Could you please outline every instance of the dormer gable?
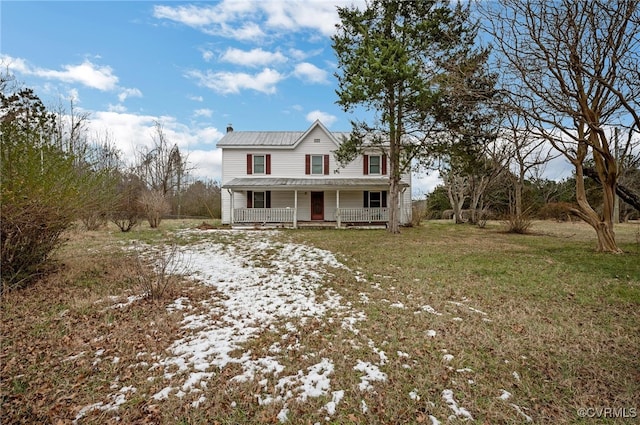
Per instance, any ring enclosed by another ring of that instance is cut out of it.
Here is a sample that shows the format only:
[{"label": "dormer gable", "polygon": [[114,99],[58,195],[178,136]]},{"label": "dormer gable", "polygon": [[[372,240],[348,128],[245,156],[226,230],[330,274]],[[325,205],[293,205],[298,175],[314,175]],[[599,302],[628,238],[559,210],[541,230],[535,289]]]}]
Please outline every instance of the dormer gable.
[{"label": "dormer gable", "polygon": [[217,142],[217,147],[225,149],[256,149],[260,148],[277,149],[296,149],[300,144],[310,140],[312,142],[318,135],[325,141],[329,141],[333,149],[337,149],[340,145],[343,136],[349,134],[345,132],[341,132],[331,133],[320,120],[316,120],[312,124],[306,131],[245,131],[237,130],[228,132]]},{"label": "dormer gable", "polygon": [[321,134],[334,144],[336,149],[340,146],[340,142],[326,127],[320,120],[316,120],[299,138],[294,144],[293,148],[295,149],[299,145],[304,142],[311,140],[316,139],[319,133]]}]

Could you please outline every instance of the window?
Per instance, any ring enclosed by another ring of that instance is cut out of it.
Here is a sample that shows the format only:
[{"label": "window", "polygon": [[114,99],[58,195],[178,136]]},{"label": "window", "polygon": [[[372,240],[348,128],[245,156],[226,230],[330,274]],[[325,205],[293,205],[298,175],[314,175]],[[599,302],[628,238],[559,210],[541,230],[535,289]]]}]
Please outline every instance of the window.
[{"label": "window", "polygon": [[253,192],[253,208],[265,208],[265,192]]},{"label": "window", "polygon": [[312,155],[311,160],[311,174],[324,174],[323,165],[323,156],[321,155]]},{"label": "window", "polygon": [[364,199],[363,204],[364,208],[387,208],[387,191],[363,191]]},{"label": "window", "polygon": [[310,175],[310,174],[317,175],[329,175],[329,155],[305,155],[305,174]]},{"label": "window", "polygon": [[264,174],[265,172],[265,159],[264,155],[254,155],[253,158],[253,173],[256,174]]},{"label": "window", "polygon": [[380,208],[382,204],[381,203],[382,199],[381,192],[369,192],[369,207],[372,208]]},{"label": "window", "polygon": [[271,174],[271,154],[261,154],[259,155],[247,154],[247,174]]},{"label": "window", "polygon": [[385,155],[364,155],[363,160],[363,175],[387,175],[387,159]]},{"label": "window", "polygon": [[247,208],[271,208],[271,191],[247,191]]},{"label": "window", "polygon": [[320,143],[321,141],[321,139],[317,138],[312,141],[315,143]]},{"label": "window", "polygon": [[381,157],[376,155],[376,156],[372,155],[370,156],[369,157],[369,174],[381,174]]}]

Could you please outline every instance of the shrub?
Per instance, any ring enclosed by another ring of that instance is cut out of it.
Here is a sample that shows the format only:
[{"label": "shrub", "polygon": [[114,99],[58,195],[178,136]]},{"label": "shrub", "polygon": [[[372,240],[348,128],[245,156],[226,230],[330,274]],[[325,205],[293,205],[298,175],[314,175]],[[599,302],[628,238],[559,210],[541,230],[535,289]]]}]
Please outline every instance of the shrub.
[{"label": "shrub", "polygon": [[162,192],[158,190],[149,190],[142,193],[139,201],[142,208],[151,228],[157,228],[159,225],[163,216],[171,211],[171,207],[168,201]]},{"label": "shrub", "polygon": [[64,151],[55,131],[56,117],[47,110],[31,90],[25,89],[10,96],[1,95],[2,107],[0,111],[0,140],[1,198],[0,211],[2,282],[2,290],[23,286],[35,280],[46,270],[53,251],[63,243],[61,236],[65,230],[72,226],[94,192],[94,184],[99,181],[72,153]]},{"label": "shrub", "polygon": [[57,210],[54,206],[44,205],[37,201],[32,201],[18,205],[11,203],[2,205],[2,215],[0,223],[1,241],[2,291],[23,286],[29,283],[46,272],[49,257],[62,242],[60,235],[69,227],[70,221],[63,211]]},{"label": "shrub", "polygon": [[533,223],[533,219],[530,213],[529,208],[521,214],[512,213],[508,215],[504,221],[507,227],[507,232],[510,233],[527,234],[529,231]]},{"label": "shrub", "polygon": [[571,221],[572,218],[571,209],[575,207],[572,204],[565,202],[546,203],[538,212],[538,217],[541,219],[552,219],[558,221]]},{"label": "shrub", "polygon": [[183,260],[183,255],[176,244],[171,244],[153,250],[145,255],[140,253],[136,257],[136,275],[140,284],[144,297],[153,301],[160,301],[176,285],[185,273],[188,267]]}]

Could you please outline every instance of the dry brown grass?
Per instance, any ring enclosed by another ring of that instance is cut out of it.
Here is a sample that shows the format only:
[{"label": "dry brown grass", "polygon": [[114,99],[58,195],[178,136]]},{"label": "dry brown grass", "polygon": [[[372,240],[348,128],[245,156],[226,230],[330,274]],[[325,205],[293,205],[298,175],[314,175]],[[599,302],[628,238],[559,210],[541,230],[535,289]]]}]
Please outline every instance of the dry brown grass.
[{"label": "dry brown grass", "polygon": [[[380,231],[282,231],[281,239],[303,242],[333,251],[352,270],[334,269],[323,285],[338,292],[353,311],[363,311],[367,319],[357,323],[358,334],[340,326],[341,314],[307,321],[283,340],[279,325],[249,341],[244,348],[257,358],[267,355],[273,342],[295,346],[279,359],[289,373],[305,369],[323,357],[333,359],[332,389],[343,389],[346,393],[330,423],[430,423],[430,414],[445,422],[452,412],[441,396],[444,389],[452,389],[455,399],[481,423],[523,423],[524,419],[510,403],[516,404],[537,423],[579,423],[578,407],[640,408],[640,274],[636,224],[620,226],[617,235],[627,253],[620,256],[595,254],[592,231],[582,223],[534,222],[531,235],[506,235],[498,223],[489,223],[486,230],[431,221],[392,238]],[[162,369],[152,370],[140,366],[141,362],[153,363],[177,339],[185,335],[180,312],[168,312],[163,306],[183,295],[195,306],[216,296],[215,290],[190,282],[181,282],[160,302],[136,301],[121,309],[113,306],[140,292],[122,249],[132,239],[158,241],[170,234],[166,229],[152,232],[144,228],[127,235],[106,231],[73,233],[59,256],[62,269],[37,285],[7,294],[2,301],[2,349],[0,353],[2,413],[0,423],[71,423],[83,406],[107,400],[116,387],[133,385],[137,389],[117,411],[92,411],[80,423],[255,423],[276,423],[281,404],[259,405],[255,396],[265,391],[257,382],[268,375],[245,383],[229,382],[240,370],[235,364],[216,371],[207,386],[207,400],[197,409],[190,407],[195,395],[156,401],[150,396],[167,385]],[[374,392],[359,391],[359,374],[352,369],[356,360],[380,361],[370,344],[385,352],[387,382],[376,383]],[[291,423],[325,422],[320,411],[329,399],[323,397],[289,405]],[[499,398],[503,389],[513,395],[507,402]],[[440,315],[425,312],[427,304]],[[369,408],[365,414],[361,409],[363,399]],[[443,360],[444,353],[454,355],[450,361]],[[408,397],[416,389],[419,400]],[[354,270],[363,278],[356,281]]]}]

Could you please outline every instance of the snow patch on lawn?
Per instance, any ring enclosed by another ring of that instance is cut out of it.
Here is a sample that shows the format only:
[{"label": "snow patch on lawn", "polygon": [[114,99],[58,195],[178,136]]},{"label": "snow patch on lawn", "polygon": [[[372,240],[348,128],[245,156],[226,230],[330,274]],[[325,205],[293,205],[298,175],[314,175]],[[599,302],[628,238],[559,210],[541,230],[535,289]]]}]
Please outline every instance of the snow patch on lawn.
[{"label": "snow patch on lawn", "polygon": [[387,377],[386,373],[380,371],[378,366],[368,362],[357,360],[357,365],[353,367],[355,371],[356,370],[365,373],[360,379],[359,389],[362,391],[368,391],[373,390],[373,385],[372,387],[371,382],[376,381],[386,381]]},{"label": "snow patch on lawn", "polygon": [[448,404],[449,408],[454,412],[455,416],[463,418],[466,420],[473,420],[473,418],[469,411],[462,407],[459,407],[457,402],[454,397],[453,391],[449,389],[445,389],[442,393],[442,397],[444,401]]},{"label": "snow patch on lawn", "polygon": [[[187,314],[182,321],[183,328],[197,330],[172,343],[167,352],[171,354],[154,365],[165,369],[167,379],[175,379],[178,375],[185,380],[181,390],[188,392],[214,375],[203,371],[221,369],[230,364],[240,364],[244,371],[232,380],[243,382],[253,379],[258,373],[279,374],[285,368],[274,358],[251,359],[243,348],[243,344],[275,325],[284,318],[321,318],[330,310],[340,307],[341,297],[331,289],[321,288],[324,267],[344,267],[330,252],[306,246],[289,243],[280,245],[274,244],[269,231],[252,234],[263,240],[257,241],[250,237],[234,241],[233,246],[207,241],[182,248],[182,258],[189,258],[188,266],[192,276],[204,284],[215,288],[219,294],[208,301],[207,314]],[[180,298],[169,307],[172,311],[184,309],[187,304]],[[165,389],[158,396],[166,395]],[[168,373],[177,369],[178,373]]]}]

